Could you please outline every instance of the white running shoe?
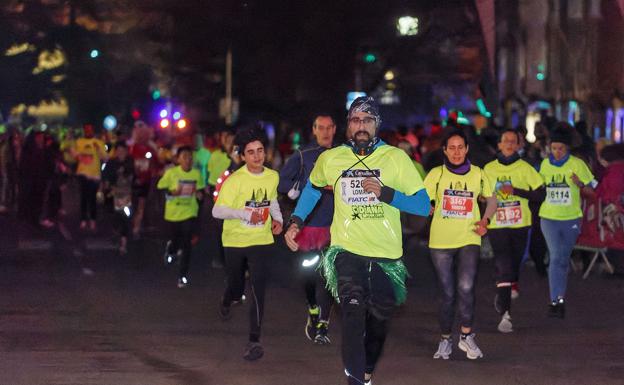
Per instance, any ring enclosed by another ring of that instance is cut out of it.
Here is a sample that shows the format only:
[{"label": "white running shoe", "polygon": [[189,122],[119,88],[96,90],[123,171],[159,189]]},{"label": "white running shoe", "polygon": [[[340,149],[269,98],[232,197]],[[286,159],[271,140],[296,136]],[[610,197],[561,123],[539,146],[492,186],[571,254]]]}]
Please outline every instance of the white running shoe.
[{"label": "white running shoe", "polygon": [[434,354],[432,358],[437,359],[441,358],[445,360],[448,360],[452,352],[452,338],[442,338],[439,343],[437,351]]},{"label": "white running shoe", "polygon": [[467,358],[474,360],[483,357],[483,353],[482,352],[477,345],[475,339],[475,335],[476,334],[472,333],[465,337],[461,337],[458,346],[462,351],[466,352]]},{"label": "white running shoe", "polygon": [[508,311],[506,311],[503,315],[500,322],[499,323],[497,329],[502,333],[508,333],[513,332],[513,326],[511,320],[512,320],[510,315]]}]

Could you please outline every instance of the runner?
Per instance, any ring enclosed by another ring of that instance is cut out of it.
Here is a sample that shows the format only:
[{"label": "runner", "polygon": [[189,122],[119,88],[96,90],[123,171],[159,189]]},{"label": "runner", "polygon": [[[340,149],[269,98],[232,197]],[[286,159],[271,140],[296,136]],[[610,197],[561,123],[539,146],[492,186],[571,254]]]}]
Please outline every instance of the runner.
[{"label": "runner", "polygon": [[550,145],[551,154],[541,162],[540,173],[546,185],[546,197],[540,208],[541,226],[549,250],[550,260],[548,275],[550,292],[550,303],[548,313],[550,317],[565,318],[565,297],[567,285],[567,277],[571,253],[579,235],[582,214],[580,193],[582,189],[592,193],[597,184],[592,173],[583,161],[569,153],[569,147],[571,143],[571,134],[566,130],[559,128],[551,134]]},{"label": "runner", "polygon": [[159,162],[156,148],[151,139],[153,132],[151,127],[141,121],[136,121],[133,128],[131,144],[129,147],[129,154],[134,161],[135,170],[135,174],[133,190],[133,199],[136,203],[133,218],[132,235],[137,239],[140,235],[145,211],[145,207],[152,185],[152,179],[156,172]]},{"label": "runner", "polygon": [[134,176],[134,166],[133,161],[128,155],[128,149],[125,142],[120,141],[115,144],[113,158],[107,162],[103,172],[103,179],[104,189],[112,196],[114,213],[114,227],[120,238],[119,253],[124,256],[127,252],[127,242],[130,230],[132,211],[132,187]]},{"label": "runner", "polygon": [[164,216],[166,221],[170,223],[171,233],[171,238],[167,243],[165,254],[165,264],[172,264],[179,255],[180,259],[180,266],[178,282],[178,288],[185,288],[189,282],[188,273],[192,248],[191,240],[193,232],[193,226],[199,210],[198,201],[202,199],[204,186],[202,177],[198,170],[192,168],[192,155],[193,151],[190,146],[181,146],[177,152],[178,166],[168,169],[158,182],[157,188],[166,191],[167,195]]},{"label": "runner", "polygon": [[104,143],[100,140],[94,137],[95,134],[93,125],[89,124],[84,124],[84,137],[78,139],[72,151],[78,163],[76,174],[79,176],[81,197],[80,200],[81,216],[80,229],[86,229],[88,220],[90,230],[95,232],[96,226],[97,204],[96,197],[99,187],[101,176],[101,162],[106,160],[107,156]]},{"label": "runner", "polygon": [[231,304],[241,298],[245,287],[245,269],[249,271],[251,296],[249,341],[245,349],[243,358],[250,361],[257,360],[263,356],[265,350],[260,342],[262,321],[264,312],[264,300],[268,267],[268,258],[273,252],[274,235],[281,234],[283,221],[277,200],[277,188],[279,176],[277,172],[264,166],[265,156],[265,138],[254,130],[243,130],[236,135],[236,143],[241,157],[245,165],[229,176],[222,186],[212,212],[214,217],[224,220],[222,237],[225,254],[225,266],[227,277],[227,285],[218,311],[223,320],[231,318]]},{"label": "runner", "polygon": [[[320,203],[310,216],[305,226],[295,239],[299,246],[298,256],[303,270],[304,287],[308,306],[307,322],[304,330],[307,338],[317,344],[329,344],[328,327],[332,300],[331,295],[325,287],[325,283],[317,269],[321,254],[328,245],[330,237],[329,228],[332,220],[333,206],[333,196],[330,190],[323,190]],[[315,118],[312,130],[315,140],[310,144],[295,152],[280,171],[280,181],[278,187],[278,192],[285,194],[292,200],[297,200],[319,155],[332,146],[336,128],[333,119],[327,115],[320,115]]]},{"label": "runner", "polygon": [[510,129],[505,129],[499,137],[497,159],[487,164],[484,169],[489,178],[492,189],[496,192],[497,204],[496,215],[488,227],[489,231],[489,238],[494,252],[496,264],[496,279],[497,293],[495,299],[495,309],[502,317],[498,325],[498,330],[503,333],[512,332],[511,311],[512,285],[518,281],[520,266],[527,244],[529,232],[532,222],[528,201],[541,203],[545,195],[542,178],[535,169],[520,157],[518,150],[521,144],[520,135],[517,131]]},{"label": "runner", "polygon": [[292,216],[285,238],[290,249],[296,252],[299,248],[296,238],[305,221],[321,198],[323,190],[328,187],[333,189],[335,207],[331,227],[331,246],[323,257],[321,264],[329,288],[342,310],[342,356],[349,385],[370,384],[374,370],[383,348],[391,317],[396,305],[403,303],[406,297],[405,279],[407,271],[400,258],[403,254],[400,218],[400,210],[425,217],[429,211],[429,199],[417,171],[404,151],[383,142],[376,136],[381,120],[377,104],[372,97],[360,97],[353,102],[348,112],[347,143],[324,152],[319,156]]},{"label": "runner", "polygon": [[[428,193],[434,202],[429,244],[432,260],[438,279],[441,291],[441,301],[439,321],[442,336],[433,358],[448,359],[452,351],[452,327],[455,316],[455,303],[457,298],[459,311],[461,334],[458,347],[466,353],[469,360],[484,357],[476,343],[473,329],[475,298],[474,291],[480,253],[481,238],[487,231],[487,224],[496,211],[496,198],[493,194],[488,177],[480,168],[471,164],[467,157],[469,149],[466,136],[463,131],[455,129],[447,133],[442,143],[444,154],[444,165],[433,168],[424,180]],[[487,199],[487,205],[483,219],[480,213],[477,200],[480,196]]]}]

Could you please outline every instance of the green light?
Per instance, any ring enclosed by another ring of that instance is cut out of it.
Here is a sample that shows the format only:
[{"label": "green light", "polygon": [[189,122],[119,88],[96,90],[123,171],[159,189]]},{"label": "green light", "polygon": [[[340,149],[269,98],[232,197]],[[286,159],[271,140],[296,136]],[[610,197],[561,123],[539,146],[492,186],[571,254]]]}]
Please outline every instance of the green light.
[{"label": "green light", "polygon": [[161,96],[161,94],[159,90],[154,90],[152,93],[152,99],[154,100],[158,100]]},{"label": "green light", "polygon": [[492,115],[487,109],[484,103],[483,99],[477,99],[476,104],[480,114],[487,118],[490,118]]},{"label": "green light", "polygon": [[93,59],[97,58],[99,55],[99,51],[95,49],[92,49],[90,53],[90,57]]},{"label": "green light", "polygon": [[369,53],[364,56],[364,61],[367,63],[371,63],[375,62],[377,58],[376,57],[373,53]]},{"label": "green light", "polygon": [[539,72],[544,72],[545,68],[546,67],[542,64],[539,64],[537,67]]},{"label": "green light", "polygon": [[539,74],[538,72],[536,76],[537,80],[542,81],[545,79],[545,75],[544,74],[540,72]]}]

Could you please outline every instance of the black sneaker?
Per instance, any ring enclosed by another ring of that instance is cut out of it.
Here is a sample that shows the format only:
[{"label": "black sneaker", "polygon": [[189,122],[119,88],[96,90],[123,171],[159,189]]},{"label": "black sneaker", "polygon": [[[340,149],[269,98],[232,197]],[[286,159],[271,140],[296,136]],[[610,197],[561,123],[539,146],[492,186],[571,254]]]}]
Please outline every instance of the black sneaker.
[{"label": "black sneaker", "polygon": [[189,281],[187,277],[183,276],[179,278],[177,283],[177,287],[181,289],[186,287],[188,285]]},{"label": "black sneaker", "polygon": [[224,303],[220,303],[219,306],[219,314],[220,318],[224,321],[228,320],[232,317],[231,310],[230,306],[226,306],[222,304]]},{"label": "black sneaker", "polygon": [[548,312],[548,316],[552,318],[557,318],[564,319],[565,317],[565,303],[563,298],[559,298],[558,300],[554,301],[553,300],[549,306]]},{"label": "black sneaker", "polygon": [[258,342],[249,342],[246,347],[244,353],[243,358],[248,361],[254,361],[260,359],[263,355],[264,353],[262,345]]},{"label": "black sneaker", "polygon": [[309,310],[305,328],[305,335],[310,341],[314,341],[317,331],[317,327],[319,315],[319,307],[311,308]]},{"label": "black sneaker", "polygon": [[316,331],[316,335],[314,339],[314,343],[318,345],[327,345],[331,343],[331,341],[329,337],[328,336],[328,323],[324,321],[320,321],[317,325]]}]

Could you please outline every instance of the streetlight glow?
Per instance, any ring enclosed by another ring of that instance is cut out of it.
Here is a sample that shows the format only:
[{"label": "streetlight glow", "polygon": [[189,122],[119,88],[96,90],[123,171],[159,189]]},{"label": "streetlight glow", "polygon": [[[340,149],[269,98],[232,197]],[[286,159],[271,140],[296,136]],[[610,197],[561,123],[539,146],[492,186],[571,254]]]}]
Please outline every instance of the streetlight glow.
[{"label": "streetlight glow", "polygon": [[418,17],[406,16],[398,18],[396,26],[399,36],[414,36],[418,34],[419,30],[419,21]]}]

